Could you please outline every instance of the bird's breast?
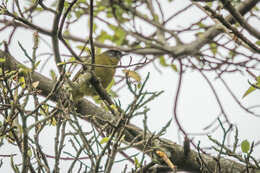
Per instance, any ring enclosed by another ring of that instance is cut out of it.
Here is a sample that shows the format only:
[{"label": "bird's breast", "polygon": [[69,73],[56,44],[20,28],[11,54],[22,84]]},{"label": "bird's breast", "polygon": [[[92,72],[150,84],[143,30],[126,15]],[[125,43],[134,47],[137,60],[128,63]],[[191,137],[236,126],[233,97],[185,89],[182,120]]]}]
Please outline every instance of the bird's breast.
[{"label": "bird's breast", "polygon": [[103,87],[106,88],[112,80],[115,73],[115,69],[113,68],[112,68],[96,67],[95,70],[95,72],[97,76],[100,80]]}]

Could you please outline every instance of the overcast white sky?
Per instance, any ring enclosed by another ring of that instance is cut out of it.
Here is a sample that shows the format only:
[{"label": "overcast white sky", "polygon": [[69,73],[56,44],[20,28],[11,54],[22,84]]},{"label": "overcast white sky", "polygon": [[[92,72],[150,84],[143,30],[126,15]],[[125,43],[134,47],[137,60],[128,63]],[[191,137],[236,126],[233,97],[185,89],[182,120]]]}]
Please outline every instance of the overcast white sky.
[{"label": "overcast white sky", "polygon": [[[203,129],[211,122],[215,119],[220,111],[216,101],[210,88],[206,82],[198,72],[189,70],[185,73],[183,82],[178,110],[179,118],[185,130],[190,133],[204,133]],[[139,72],[144,78],[148,72],[151,72],[150,78],[147,85],[147,90],[152,91],[159,91],[163,90],[164,92],[161,96],[149,104],[151,110],[148,114],[148,124],[151,131],[159,131],[173,116],[173,106],[176,86],[178,78],[178,74],[169,68],[165,69],[161,68],[162,74],[158,73],[151,64]],[[236,104],[224,87],[219,81],[214,81],[215,73],[207,74],[217,89],[219,96],[232,123],[237,124],[239,131],[239,139],[242,140],[246,139],[251,142],[260,140],[260,118],[255,117],[247,114]],[[225,79],[241,102],[247,105],[254,105],[259,103],[260,94],[260,90],[253,93],[242,100],[242,96],[249,86],[248,82],[249,76],[236,73],[231,75],[224,75]],[[32,46],[32,32],[20,29],[15,35],[12,46],[10,48],[10,52],[21,61],[25,60],[24,54],[17,44],[18,40],[30,53]],[[185,16],[181,15],[175,19],[175,23],[174,28],[184,28],[199,20],[203,14],[197,8],[193,8],[193,11],[186,12]],[[45,152],[50,155],[53,155],[53,149],[54,136],[52,136],[54,128],[50,127],[41,137],[43,138],[42,145]],[[170,7],[164,4],[163,8],[166,12],[169,15],[188,5],[190,1],[176,0]],[[76,24],[71,33],[74,35],[87,37],[86,20],[85,17],[81,22]],[[178,143],[182,142],[178,136],[177,124],[173,121],[165,136],[167,138]],[[50,18],[41,15],[34,23],[43,27],[51,28]],[[125,88],[119,91],[119,97],[124,106],[129,103],[129,91]],[[196,141],[201,140],[202,146],[209,146],[213,143],[210,143],[206,136],[191,136]],[[0,147],[0,153],[6,154],[17,153],[14,146]],[[55,69],[56,67],[53,61],[49,61],[42,72],[42,74],[49,75],[49,69]],[[192,34],[186,33],[182,35],[182,41],[189,42],[194,39]],[[8,163],[8,159],[3,159],[4,164],[1,170],[9,172],[10,170]],[[40,46],[40,52],[45,52],[51,49],[41,41]],[[142,116],[133,120],[132,123],[142,127]],[[8,38],[8,32],[0,32],[1,41]],[[218,133],[214,133],[213,137],[220,139],[222,134],[219,129]],[[260,154],[260,150],[258,146],[255,150],[255,156]],[[122,63],[127,63],[130,58],[126,56]],[[142,29],[149,31],[149,27],[142,25]],[[122,69],[118,69],[117,74],[122,74]],[[61,52],[66,53],[65,48],[61,47]],[[121,163],[114,166],[124,166]],[[44,39],[50,41],[49,38],[44,37]],[[134,58],[139,56],[131,55]],[[157,61],[155,65],[159,65]],[[257,113],[260,113],[259,108]],[[258,20],[258,27],[260,23]]]}]

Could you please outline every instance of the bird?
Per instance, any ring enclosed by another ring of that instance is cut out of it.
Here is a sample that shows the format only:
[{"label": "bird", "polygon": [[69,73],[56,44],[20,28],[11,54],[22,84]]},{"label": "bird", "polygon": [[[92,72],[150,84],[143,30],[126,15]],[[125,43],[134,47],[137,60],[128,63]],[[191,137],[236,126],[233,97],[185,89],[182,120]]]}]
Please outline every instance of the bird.
[{"label": "bird", "polygon": [[[110,50],[105,51],[95,56],[95,69],[94,71],[101,84],[106,89],[112,80],[115,74],[116,68],[115,68],[118,64],[121,58],[122,57],[126,55],[121,52],[117,50],[110,49]],[[87,70],[79,70],[82,72],[77,72],[81,74],[76,74],[74,78],[75,79],[73,83],[71,84],[70,84],[72,91],[72,96],[73,100],[77,101],[83,97],[86,96],[96,96],[97,94],[94,88],[90,83],[89,81],[91,77],[91,76],[90,72],[89,74],[90,68],[87,68]],[[84,62],[89,63],[90,63],[91,59],[89,58]]]}]

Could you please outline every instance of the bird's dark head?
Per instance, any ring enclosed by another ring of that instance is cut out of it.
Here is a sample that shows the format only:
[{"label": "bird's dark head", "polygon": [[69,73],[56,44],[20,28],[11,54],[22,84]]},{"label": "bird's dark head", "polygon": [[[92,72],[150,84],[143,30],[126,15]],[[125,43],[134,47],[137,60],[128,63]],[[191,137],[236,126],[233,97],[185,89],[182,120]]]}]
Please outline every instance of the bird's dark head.
[{"label": "bird's dark head", "polygon": [[123,56],[127,54],[124,54],[121,52],[117,50],[113,50],[111,49],[104,52],[104,54],[108,55],[106,56],[114,57],[119,59]]}]

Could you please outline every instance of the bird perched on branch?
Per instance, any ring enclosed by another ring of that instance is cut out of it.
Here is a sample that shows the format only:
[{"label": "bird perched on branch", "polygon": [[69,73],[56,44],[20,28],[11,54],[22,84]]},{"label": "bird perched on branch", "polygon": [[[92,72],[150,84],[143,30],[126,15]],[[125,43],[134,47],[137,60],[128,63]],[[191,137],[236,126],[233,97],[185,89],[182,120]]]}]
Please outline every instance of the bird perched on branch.
[{"label": "bird perched on branch", "polygon": [[[114,76],[116,68],[115,68],[118,64],[122,56],[126,55],[117,50],[108,50],[96,56],[95,57],[95,71],[94,71],[96,75],[100,81],[103,87],[103,88],[107,88]],[[87,72],[81,71],[79,75],[76,74],[76,78],[74,83],[70,84],[72,89],[72,94],[73,100],[77,100],[85,96],[93,96],[97,95],[95,88],[91,85],[89,81],[91,77],[90,70],[90,68],[88,68]],[[85,62],[90,64],[91,62],[90,58]]]}]

